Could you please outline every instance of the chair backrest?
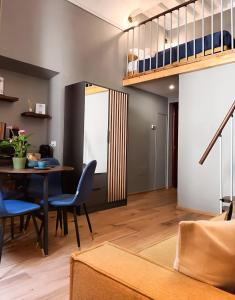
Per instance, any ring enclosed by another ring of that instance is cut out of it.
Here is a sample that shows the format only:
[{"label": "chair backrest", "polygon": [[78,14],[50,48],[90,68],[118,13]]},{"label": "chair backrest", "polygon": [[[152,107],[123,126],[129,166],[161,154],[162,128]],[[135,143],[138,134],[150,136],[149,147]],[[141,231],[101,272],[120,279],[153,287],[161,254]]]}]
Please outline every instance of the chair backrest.
[{"label": "chair backrest", "polygon": [[[3,193],[2,189],[0,189],[0,217],[8,216],[7,215],[7,211],[4,204],[4,191]],[[0,185],[1,187],[1,182]]]},{"label": "chair backrest", "polygon": [[[40,176],[32,174],[29,180],[28,189],[27,188],[29,197],[33,197],[42,199],[43,195],[43,178]],[[48,195],[51,196],[55,196],[61,194],[62,194],[62,183],[61,174],[59,173],[52,173],[48,175]],[[59,166],[60,164],[58,160],[54,158],[44,158],[43,161],[45,161],[51,166]]]},{"label": "chair backrest", "polygon": [[95,170],[97,165],[97,161],[95,159],[87,164],[83,171],[80,179],[78,185],[76,193],[74,199],[74,205],[79,205],[87,201],[89,196],[92,191],[94,178]]}]

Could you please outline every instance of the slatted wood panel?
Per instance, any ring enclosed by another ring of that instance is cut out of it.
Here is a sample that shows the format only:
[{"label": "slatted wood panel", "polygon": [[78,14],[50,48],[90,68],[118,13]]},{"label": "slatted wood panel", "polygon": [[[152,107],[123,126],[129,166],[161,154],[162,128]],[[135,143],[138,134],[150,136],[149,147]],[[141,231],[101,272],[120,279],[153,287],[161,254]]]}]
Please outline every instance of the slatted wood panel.
[{"label": "slatted wood panel", "polygon": [[126,162],[127,158],[126,156],[127,142],[127,120],[128,100],[128,96],[127,94],[111,90],[110,89],[109,96],[109,135],[108,158],[108,202],[113,202],[122,200],[127,198],[126,191],[126,170],[127,166]]}]

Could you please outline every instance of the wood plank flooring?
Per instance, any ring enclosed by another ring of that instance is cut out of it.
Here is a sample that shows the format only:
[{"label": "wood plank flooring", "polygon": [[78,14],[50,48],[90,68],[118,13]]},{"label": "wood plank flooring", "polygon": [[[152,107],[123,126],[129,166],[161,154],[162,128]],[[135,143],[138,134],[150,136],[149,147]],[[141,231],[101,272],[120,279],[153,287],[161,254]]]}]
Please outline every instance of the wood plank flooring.
[{"label": "wood plank flooring", "polygon": [[[55,215],[53,212],[50,216],[49,257],[43,257],[41,251],[36,246],[32,225],[28,232],[9,242],[4,248],[2,262],[0,266],[0,299],[4,300],[53,299],[60,300],[65,300],[69,298],[69,259],[72,252],[77,250],[74,226],[71,216],[69,216],[69,234],[66,238],[59,233],[56,238],[54,234],[55,228]],[[129,196],[127,206],[90,214],[94,232],[94,240],[91,239],[86,221],[84,216],[79,217],[79,226],[81,238],[81,251],[104,241],[110,241],[118,245],[129,249],[137,253],[143,249],[163,239],[176,233],[178,221],[185,220],[208,219],[208,216],[176,209],[176,190],[170,189]]]}]

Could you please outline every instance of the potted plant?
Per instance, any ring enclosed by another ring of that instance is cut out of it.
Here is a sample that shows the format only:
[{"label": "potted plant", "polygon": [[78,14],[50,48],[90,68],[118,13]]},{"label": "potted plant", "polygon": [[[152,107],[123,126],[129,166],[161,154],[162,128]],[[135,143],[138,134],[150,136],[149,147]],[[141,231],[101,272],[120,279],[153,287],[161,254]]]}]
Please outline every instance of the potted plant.
[{"label": "potted plant", "polygon": [[10,128],[11,138],[3,140],[0,143],[0,147],[10,147],[14,149],[13,166],[16,169],[21,169],[25,168],[26,163],[26,159],[27,149],[28,149],[30,145],[28,141],[28,136],[25,135],[25,130],[20,130],[18,131],[18,135],[11,129],[13,128]]}]

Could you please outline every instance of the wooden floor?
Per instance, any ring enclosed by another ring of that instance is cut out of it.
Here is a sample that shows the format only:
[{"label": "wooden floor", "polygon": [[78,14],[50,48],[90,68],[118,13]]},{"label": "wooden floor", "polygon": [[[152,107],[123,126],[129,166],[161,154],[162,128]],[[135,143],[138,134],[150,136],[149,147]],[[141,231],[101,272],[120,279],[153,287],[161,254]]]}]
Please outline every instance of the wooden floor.
[{"label": "wooden floor", "polygon": [[[69,217],[69,233],[68,237],[58,236],[54,237],[55,221],[55,216],[53,213],[50,217],[50,232],[49,257],[43,257],[41,252],[35,245],[34,233],[31,227],[27,233],[21,235],[16,239],[7,244],[4,249],[2,262],[0,268],[0,299],[6,300],[15,299],[49,299],[64,300],[68,299],[69,293],[69,261],[71,252],[76,251],[75,233],[72,220]],[[187,220],[206,219],[209,217],[180,210],[176,210],[176,191],[172,189],[130,196],[127,207],[122,207],[91,214],[90,216],[95,234],[93,242],[91,239],[84,215],[79,218],[79,225],[81,236],[81,250],[86,249],[93,245],[106,241],[111,241],[116,244],[131,250],[137,252],[164,238],[173,234],[177,231],[177,225],[180,220]]]}]

